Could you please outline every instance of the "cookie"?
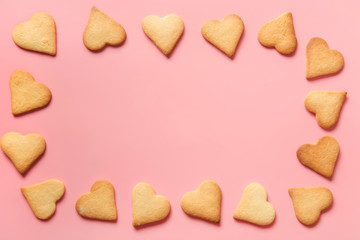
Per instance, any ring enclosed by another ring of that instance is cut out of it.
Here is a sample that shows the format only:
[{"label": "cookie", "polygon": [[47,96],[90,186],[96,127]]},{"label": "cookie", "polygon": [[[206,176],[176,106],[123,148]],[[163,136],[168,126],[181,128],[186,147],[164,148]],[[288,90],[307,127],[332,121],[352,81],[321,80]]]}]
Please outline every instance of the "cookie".
[{"label": "cookie", "polygon": [[315,78],[317,77],[335,73],[341,70],[344,64],[344,59],[341,53],[336,50],[329,49],[327,42],[320,38],[316,37],[309,40],[306,49],[306,78],[309,79]]},{"label": "cookie", "polygon": [[316,119],[318,123],[322,128],[329,129],[333,127],[337,123],[347,92],[343,91],[325,91],[317,90],[311,92],[307,94],[304,101],[306,109],[316,115]]},{"label": "cookie", "polygon": [[221,195],[221,189],[215,181],[211,180],[206,180],[199,185],[196,191],[187,192],[183,196],[181,200],[181,206],[184,212],[190,216],[200,218],[209,221],[217,223],[221,222],[220,221]]},{"label": "cookie", "polygon": [[30,168],[33,164],[45,151],[46,147],[46,143],[44,139],[41,135],[33,133],[24,136],[19,133],[15,132],[8,132],[1,137],[0,144],[2,150],[6,155],[13,163],[16,168],[21,174],[25,174]]},{"label": "cookie", "polygon": [[78,214],[86,218],[95,219],[100,220],[113,221],[117,220],[117,212],[115,202],[114,190],[113,185],[109,182],[105,180],[97,180],[92,186],[89,192],[84,194],[77,200],[75,208]]},{"label": "cookie", "polygon": [[94,6],[91,11],[89,19],[86,27],[83,33],[83,40],[84,44],[89,50],[96,51],[101,49],[108,45],[114,46],[122,44],[126,38],[126,33],[123,27],[117,22],[104,13]]},{"label": "cookie", "polygon": [[332,177],[335,166],[339,153],[340,148],[338,143],[334,137],[328,136],[324,136],[317,140],[315,144],[305,144],[300,146],[297,151],[297,157],[300,162],[304,165],[325,177],[330,178]]},{"label": "cookie", "polygon": [[12,112],[14,115],[18,115],[34,110],[45,107],[50,102],[52,95],[48,87],[41,83],[35,81],[31,74],[25,71],[21,70],[16,70],[11,75],[9,83],[11,95],[11,102]]},{"label": "cookie", "polygon": [[288,191],[292,200],[295,212],[297,218],[302,224],[306,225],[310,225],[315,224],[318,220],[320,216],[321,212],[329,208],[333,201],[333,196],[330,190],[324,187],[298,187],[294,188],[290,188]]},{"label": "cookie", "polygon": [[142,28],[144,32],[151,40],[166,56],[170,55],[178,41],[182,35],[184,30],[184,24],[182,19],[178,15],[170,14],[162,18],[154,15],[150,15],[144,18],[142,22]]},{"label": "cookie", "polygon": [[50,14],[43,12],[39,12],[32,15],[29,21],[21,23],[15,26],[12,32],[12,37],[15,44],[24,49],[34,51],[51,55],[56,55],[56,29],[54,20]]},{"label": "cookie", "polygon": [[203,36],[206,40],[226,54],[227,56],[231,58],[233,57],[240,39],[244,30],[244,25],[242,20],[238,15],[232,14],[227,16],[221,20],[210,20],[206,22],[202,25],[201,32]]},{"label": "cookie", "polygon": [[134,188],[132,192],[133,225],[135,227],[163,220],[169,215],[170,209],[170,204],[168,200],[164,197],[159,195],[156,195],[154,189],[148,183],[140,182]]},{"label": "cookie", "polygon": [[56,179],[51,179],[29,186],[21,187],[21,191],[31,208],[35,216],[40,219],[43,220],[49,219],[55,213],[56,207],[56,202],[60,200],[64,194],[65,188],[64,184],[60,181]]},{"label": "cookie", "polygon": [[271,224],[275,218],[275,210],[272,204],[267,201],[267,194],[265,188],[261,185],[257,183],[252,183],[247,185],[244,191],[241,199],[237,207],[233,216],[235,219],[249,222],[255,224],[263,226]]},{"label": "cookie", "polygon": [[263,46],[268,47],[274,47],[278,52],[286,55],[291,54],[296,51],[297,44],[297,40],[293,24],[293,18],[291,12],[287,12],[274,19],[262,25],[258,32],[258,40]]}]

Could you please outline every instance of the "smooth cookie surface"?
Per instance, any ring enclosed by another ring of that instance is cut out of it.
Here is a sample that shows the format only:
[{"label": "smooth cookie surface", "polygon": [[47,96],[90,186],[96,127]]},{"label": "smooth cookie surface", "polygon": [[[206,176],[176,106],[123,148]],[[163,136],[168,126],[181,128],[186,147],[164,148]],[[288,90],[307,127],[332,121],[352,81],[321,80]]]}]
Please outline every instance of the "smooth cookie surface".
[{"label": "smooth cookie surface", "polygon": [[293,18],[291,12],[287,12],[265,24],[259,29],[258,34],[258,40],[263,46],[268,47],[273,47],[279,52],[283,54],[292,54],[296,50],[297,44],[297,40],[293,24]]},{"label": "smooth cookie surface", "polygon": [[38,158],[44,153],[46,148],[46,144],[45,140],[41,135],[33,133],[25,135],[15,132],[8,132],[1,137],[0,144],[2,150],[13,163],[16,168],[21,174],[25,174],[31,167]]},{"label": "smooth cookie surface", "polygon": [[203,219],[209,221],[217,223],[221,222],[220,221],[221,195],[221,189],[215,181],[211,180],[206,180],[199,185],[196,191],[187,192],[183,196],[181,200],[181,206],[184,212],[189,215],[195,217]]},{"label": "smooth cookie surface", "polygon": [[223,20],[210,20],[206,22],[202,25],[201,32],[204,38],[209,42],[226,54],[228,57],[232,58],[234,55],[238,44],[244,30],[244,24],[241,18],[234,14],[226,16]]},{"label": "smooth cookie surface", "polygon": [[49,104],[52,97],[52,95],[48,87],[41,83],[35,81],[31,74],[25,71],[21,70],[17,70],[12,73],[9,81],[11,96],[11,102],[12,112],[14,115],[18,115],[32,111],[37,109],[42,108]]},{"label": "smooth cookie surface", "polygon": [[307,95],[304,102],[306,109],[316,115],[316,119],[319,125],[323,128],[327,129],[331,129],[337,122],[339,118],[341,110],[347,94],[347,92],[343,91],[327,91],[317,90],[309,93]]},{"label": "smooth cookie surface", "polygon": [[43,182],[36,184],[28,186],[22,187],[21,191],[24,196],[29,204],[35,216],[40,219],[43,220],[49,219],[55,213],[56,207],[56,202],[60,200],[64,194],[65,188],[64,184],[60,181],[56,179],[50,179]]},{"label": "smooth cookie surface", "polygon": [[170,204],[168,200],[164,197],[160,195],[156,195],[154,189],[148,183],[140,182],[134,188],[132,193],[133,215],[133,226],[141,226],[146,224],[155,222],[160,221],[164,219],[169,215],[170,209]]},{"label": "smooth cookie surface", "polygon": [[315,78],[317,77],[335,73],[341,70],[344,64],[344,58],[342,54],[337,50],[329,49],[327,42],[320,38],[316,37],[309,40],[306,49],[306,78],[309,79]]},{"label": "smooth cookie surface", "polygon": [[109,181],[103,180],[97,180],[92,186],[89,192],[84,194],[77,200],[75,208],[78,214],[86,218],[101,220],[111,221],[115,221],[117,218],[117,212],[115,202],[115,198],[113,185]]},{"label": "smooth cookie surface", "polygon": [[330,190],[324,187],[297,187],[295,188],[291,188],[288,190],[293,203],[294,208],[297,219],[304,225],[312,225],[316,223],[319,219],[322,211],[328,209],[331,205],[333,201],[333,196]]},{"label": "smooth cookie surface", "polygon": [[257,183],[252,183],[247,185],[244,191],[241,199],[237,207],[233,216],[235,219],[249,222],[255,224],[263,226],[271,224],[275,218],[275,210],[271,203],[267,202],[267,194],[265,188],[261,185]]},{"label": "smooth cookie surface", "polygon": [[83,41],[86,47],[91,50],[96,51],[101,49],[108,45],[116,46],[121,44],[125,41],[126,37],[126,33],[124,29],[120,24],[94,6],[91,11],[89,19],[86,27],[83,34]]},{"label": "smooth cookie surface", "polygon": [[55,22],[51,15],[47,13],[43,12],[40,12],[33,14],[29,21],[21,23],[15,26],[12,32],[12,37],[14,42],[20,47],[29,50],[44,53],[51,55],[56,55],[56,31]]},{"label": "smooth cookie surface", "polygon": [[154,15],[150,15],[144,18],[142,22],[142,28],[144,32],[157,47],[167,56],[169,56],[182,35],[184,30],[184,24],[182,19],[178,15],[174,14],[170,14],[162,18]]},{"label": "smooth cookie surface", "polygon": [[305,144],[300,146],[297,151],[297,157],[300,162],[304,165],[308,167],[318,173],[328,178],[331,178],[333,174],[336,162],[338,158],[340,148],[338,143],[335,138],[329,136],[325,136],[317,140],[315,144]]}]

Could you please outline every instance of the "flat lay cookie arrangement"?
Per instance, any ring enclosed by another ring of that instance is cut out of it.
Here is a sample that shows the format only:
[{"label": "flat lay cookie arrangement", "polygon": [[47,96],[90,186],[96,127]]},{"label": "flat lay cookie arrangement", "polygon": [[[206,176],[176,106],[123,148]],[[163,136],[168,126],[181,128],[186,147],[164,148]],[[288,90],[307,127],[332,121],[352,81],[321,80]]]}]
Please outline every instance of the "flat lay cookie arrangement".
[{"label": "flat lay cookie arrangement", "polygon": [[[11,32],[3,35],[11,41],[11,50],[25,56],[20,65],[10,59],[6,69],[7,79],[0,89],[4,97],[0,109],[6,121],[0,128],[0,146],[3,153],[0,167],[7,178],[15,178],[14,183],[0,188],[8,189],[7,198],[17,204],[8,204],[4,216],[13,209],[18,218],[31,212],[33,218],[26,218],[27,223],[54,226],[59,219],[71,216],[71,230],[79,224],[96,238],[111,235],[96,233],[96,229],[105,228],[129,231],[124,237],[154,238],[161,235],[146,235],[147,231],[168,232],[176,220],[191,228],[180,227],[185,235],[191,232],[203,233],[206,238],[239,235],[242,229],[265,237],[267,232],[299,228],[303,235],[329,228],[329,222],[341,226],[346,220],[335,216],[346,203],[336,182],[349,181],[344,168],[355,169],[350,164],[357,159],[348,160],[351,145],[346,138],[347,123],[355,121],[346,112],[358,111],[347,104],[357,98],[351,85],[341,84],[346,74],[348,61],[344,43],[325,34],[300,27],[304,18],[290,7],[260,17],[255,21],[238,9],[217,12],[215,7],[211,13],[198,13],[196,25],[182,10],[176,11],[176,7],[163,11],[142,11],[132,17],[137,23],[129,24],[130,13],[122,15],[110,7],[99,3],[94,6],[83,3],[84,14],[71,20],[77,30],[67,36],[64,16],[50,8],[40,8],[6,23],[11,26]],[[208,60],[189,47],[195,41],[200,52],[206,52]],[[358,239],[355,229],[343,239]],[[7,231],[4,239],[17,239],[12,231]],[[67,50],[69,46],[80,51],[70,56]],[[185,65],[198,75],[187,75]],[[235,235],[227,226],[240,229]],[[236,75],[236,71],[245,71],[249,75]],[[262,73],[263,79],[248,77]],[[181,64],[176,61],[184,56],[188,58]],[[5,228],[0,220],[0,237]],[[64,65],[57,66],[58,59],[64,59]],[[56,239],[75,235],[59,234]],[[242,66],[251,60],[252,68]],[[153,61],[142,56],[156,56]],[[253,59],[246,56],[253,50]],[[352,191],[350,186],[342,191]],[[265,59],[274,59],[262,64]]]}]

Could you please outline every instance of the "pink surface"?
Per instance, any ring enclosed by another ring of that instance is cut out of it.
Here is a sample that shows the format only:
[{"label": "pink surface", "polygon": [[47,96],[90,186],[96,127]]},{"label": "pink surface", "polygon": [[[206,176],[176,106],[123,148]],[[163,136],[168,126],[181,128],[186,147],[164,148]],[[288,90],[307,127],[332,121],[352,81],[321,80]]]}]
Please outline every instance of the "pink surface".
[{"label": "pink surface", "polygon": [[[359,170],[360,102],[359,63],[360,41],[358,1],[291,1],[285,0],[241,1],[237,0],[207,1],[181,0],[106,1],[100,0],[87,1],[1,0],[0,5],[0,62],[0,135],[12,130],[26,134],[34,131],[44,136],[48,145],[45,155],[23,178],[4,154],[0,153],[0,240],[21,239],[167,239],[360,239],[359,216]],[[58,55],[53,57],[22,50],[14,44],[11,38],[12,27],[39,11],[46,11],[54,17],[57,27]],[[19,117],[12,116],[8,81],[11,74],[16,69],[28,70],[39,82],[45,83],[53,93],[52,103],[44,109]],[[131,190],[138,181],[150,182],[158,194],[168,197],[172,206],[170,217],[163,223],[136,230],[131,226]],[[220,226],[188,217],[180,208],[180,197],[206,179],[218,181],[223,193],[221,221]],[[101,178],[111,181],[115,188],[119,220],[115,223],[85,220],[75,212],[75,203],[78,197],[89,190],[93,182]],[[129,36],[121,47],[108,47],[102,52],[94,53],[85,48],[82,41],[82,34],[93,4],[121,23]],[[296,186],[325,186],[333,191],[334,203],[331,209],[323,214],[318,224],[313,227],[306,227],[297,221],[287,189]],[[269,199],[276,209],[276,220],[272,226],[265,228],[233,220],[232,216],[245,186],[254,181],[261,183],[268,191]],[[339,141],[341,152],[332,181],[328,180],[298,163],[295,152],[301,144],[314,142],[323,135],[332,135]],[[204,40],[200,32],[201,24],[210,19],[220,19],[231,13],[237,13],[244,21],[245,31],[234,59],[231,60]],[[141,31],[141,20],[150,13],[163,16],[174,12],[183,18],[185,25],[184,35],[170,58],[166,58]],[[340,74],[314,81],[305,80],[305,49],[307,41],[316,36],[324,38],[331,48],[339,50],[345,56],[345,67]],[[37,183],[49,178],[58,178],[66,184],[66,192],[53,218],[46,222],[36,219],[19,190],[21,186]],[[293,13],[298,45],[296,53],[290,57],[282,56],[274,50],[262,47],[257,40],[257,31],[262,24],[286,11]],[[349,93],[336,128],[326,132],[318,126],[313,115],[306,111],[302,101],[310,90],[345,90]]]}]

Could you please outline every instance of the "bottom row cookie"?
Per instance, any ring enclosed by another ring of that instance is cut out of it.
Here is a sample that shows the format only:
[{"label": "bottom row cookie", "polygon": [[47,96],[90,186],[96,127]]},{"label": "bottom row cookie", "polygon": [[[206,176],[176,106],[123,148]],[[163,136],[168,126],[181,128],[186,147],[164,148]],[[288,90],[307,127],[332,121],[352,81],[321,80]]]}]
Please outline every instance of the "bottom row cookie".
[{"label": "bottom row cookie", "polygon": [[[117,218],[117,211],[115,201],[114,187],[109,181],[103,180],[98,180],[92,186],[89,192],[80,196],[76,203],[75,207],[78,214],[86,218],[108,221],[115,221]],[[196,190],[185,193],[181,200],[181,207],[185,213],[191,216],[216,223],[220,223],[221,201],[221,189],[215,181],[207,180],[200,184]],[[133,226],[137,227],[165,219],[170,214],[170,202],[163,196],[157,195],[151,185],[147,183],[141,182],[134,187],[132,194]],[[262,226],[270,225],[275,220],[275,210],[272,204],[267,201],[267,194],[265,188],[261,185],[257,183],[250,183],[245,189],[233,216],[237,220],[243,221]],[[292,200],[296,216],[299,221],[305,225],[311,225],[317,223],[322,211],[327,209],[331,206],[333,199],[331,191],[324,187],[298,187],[289,189],[289,194]],[[20,188],[36,217],[43,220],[48,219],[54,214],[56,207],[56,202],[62,198],[65,190],[65,186],[61,181],[54,179],[50,179],[43,182]]]}]

